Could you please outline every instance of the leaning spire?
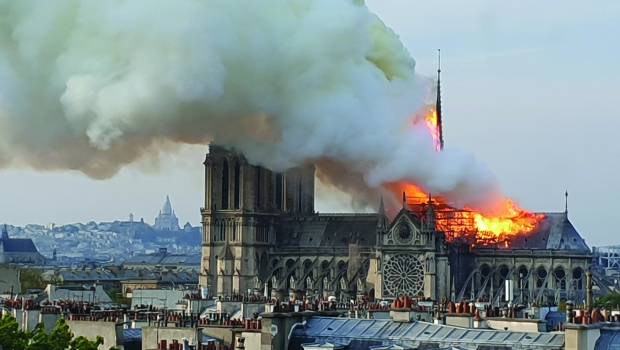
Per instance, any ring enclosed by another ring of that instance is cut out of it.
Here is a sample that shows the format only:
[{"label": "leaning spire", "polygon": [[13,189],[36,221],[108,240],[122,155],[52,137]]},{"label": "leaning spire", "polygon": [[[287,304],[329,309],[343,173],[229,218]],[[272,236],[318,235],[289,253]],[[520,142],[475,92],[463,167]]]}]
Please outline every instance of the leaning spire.
[{"label": "leaning spire", "polygon": [[442,121],[441,97],[440,79],[441,69],[441,60],[440,49],[438,49],[438,63],[437,76],[436,107],[435,106],[437,117],[437,125],[439,137],[440,146],[440,150],[443,150],[444,146],[443,130]]}]

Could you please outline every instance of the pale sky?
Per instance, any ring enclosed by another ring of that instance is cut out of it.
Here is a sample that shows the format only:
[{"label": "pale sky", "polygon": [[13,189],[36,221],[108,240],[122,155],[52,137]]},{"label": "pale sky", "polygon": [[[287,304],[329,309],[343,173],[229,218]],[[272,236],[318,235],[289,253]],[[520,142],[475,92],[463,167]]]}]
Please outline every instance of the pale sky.
[{"label": "pale sky", "polygon": [[[401,38],[416,60],[418,73],[435,76],[437,47],[442,49],[442,90],[446,147],[455,147],[472,153],[494,171],[506,194],[516,199],[524,208],[534,211],[562,211],[564,207],[564,190],[569,189],[569,218],[590,245],[620,244],[620,233],[615,227],[620,189],[617,178],[620,170],[620,141],[616,134],[620,128],[620,117],[617,106],[620,89],[620,48],[617,43],[620,35],[620,2],[614,0],[593,2],[571,1],[448,1],[372,0],[366,2]],[[77,172],[35,172],[23,169],[0,170],[0,221],[18,225],[29,223],[66,223],[126,219],[130,213],[151,223],[168,193],[181,222],[199,225],[203,195],[203,162],[205,148],[193,146],[161,159],[159,166],[146,161],[126,167],[116,177],[104,181],[92,180]],[[322,211],[342,210],[347,200],[325,202],[318,192],[317,210]]]}]

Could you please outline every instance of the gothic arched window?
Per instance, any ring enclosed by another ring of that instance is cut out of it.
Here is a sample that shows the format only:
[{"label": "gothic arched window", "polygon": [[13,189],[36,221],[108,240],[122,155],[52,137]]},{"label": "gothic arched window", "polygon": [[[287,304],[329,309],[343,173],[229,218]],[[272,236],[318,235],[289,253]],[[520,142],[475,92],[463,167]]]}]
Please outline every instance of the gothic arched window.
[{"label": "gothic arched window", "polygon": [[283,204],[282,195],[283,197],[283,177],[281,173],[277,173],[275,181],[276,181],[275,197],[276,196],[275,200],[276,206],[278,210],[282,210],[283,208],[282,204]]},{"label": "gothic arched window", "polygon": [[229,207],[229,196],[228,191],[229,193],[229,172],[228,161],[224,159],[223,163],[222,172],[222,209],[228,209]]},{"label": "gothic arched window", "polygon": [[235,188],[234,197],[234,208],[236,209],[240,209],[240,193],[241,189],[240,172],[240,166],[239,162],[236,162],[234,172],[234,184]]},{"label": "gothic arched window", "polygon": [[256,182],[255,186],[256,190],[256,207],[257,209],[261,208],[262,201],[261,196],[262,178],[261,173],[261,169],[260,167],[256,167]]},{"label": "gothic arched window", "polygon": [[565,270],[561,267],[557,267],[554,271],[555,283],[556,288],[557,288],[561,290],[566,290],[566,275]]},{"label": "gothic arched window", "polygon": [[300,179],[298,189],[298,212],[301,213],[302,211],[302,181],[300,177]]}]

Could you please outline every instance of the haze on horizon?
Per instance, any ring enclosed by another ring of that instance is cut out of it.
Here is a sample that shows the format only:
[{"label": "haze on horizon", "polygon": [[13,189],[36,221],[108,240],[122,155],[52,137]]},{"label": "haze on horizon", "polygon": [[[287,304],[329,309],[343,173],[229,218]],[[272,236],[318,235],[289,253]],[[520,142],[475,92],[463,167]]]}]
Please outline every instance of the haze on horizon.
[{"label": "haze on horizon", "polygon": [[[431,76],[436,74],[436,48],[442,47],[442,90],[446,147],[454,145],[472,152],[495,172],[506,194],[514,198],[526,209],[536,211],[562,211],[564,207],[564,190],[569,190],[569,211],[571,220],[590,245],[619,243],[613,230],[620,187],[615,176],[620,169],[620,141],[614,136],[620,125],[615,99],[620,87],[620,71],[616,65],[620,58],[620,48],[612,44],[619,30],[620,5],[612,1],[602,1],[594,8],[575,1],[546,3],[526,1],[515,4],[476,1],[463,8],[457,1],[412,4],[404,0],[384,1],[367,1],[370,8],[379,14],[386,24],[396,31],[417,61],[417,72]],[[0,170],[0,198],[3,202],[0,220],[11,224],[40,223],[64,223],[126,219],[130,213],[151,223],[168,193],[181,222],[200,223],[199,211],[203,198],[203,172],[204,146],[184,146],[178,153],[166,155],[158,161],[146,159],[125,168],[114,178],[102,181],[92,180],[77,172],[36,172],[24,169]],[[327,196],[331,189],[318,188],[317,208],[320,212],[350,210],[346,196]]]}]

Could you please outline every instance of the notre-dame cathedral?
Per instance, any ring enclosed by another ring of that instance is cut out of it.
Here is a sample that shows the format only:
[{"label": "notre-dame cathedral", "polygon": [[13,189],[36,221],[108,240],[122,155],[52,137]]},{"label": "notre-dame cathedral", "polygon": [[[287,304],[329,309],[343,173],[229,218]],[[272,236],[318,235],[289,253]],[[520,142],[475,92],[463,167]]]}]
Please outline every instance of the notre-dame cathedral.
[{"label": "notre-dame cathedral", "polygon": [[547,213],[537,229],[525,238],[519,236],[507,247],[479,247],[447,243],[443,233],[436,230],[435,215],[432,204],[423,213],[410,211],[405,205],[391,221],[385,214],[382,201],[376,214],[319,214],[314,211],[315,169],[310,165],[278,173],[248,163],[244,156],[231,150],[211,145],[205,161],[205,205],[202,209],[203,236],[200,284],[210,295],[221,296],[258,291],[274,297],[284,298],[293,292],[302,292],[310,296],[335,296],[344,300],[363,295],[373,298],[388,299],[404,294],[438,300],[443,298],[462,299],[501,299],[506,279],[514,282],[514,295],[522,302],[534,301],[551,303],[569,299],[580,301],[584,296],[585,276],[591,261],[590,249],[569,221],[567,213]]}]

